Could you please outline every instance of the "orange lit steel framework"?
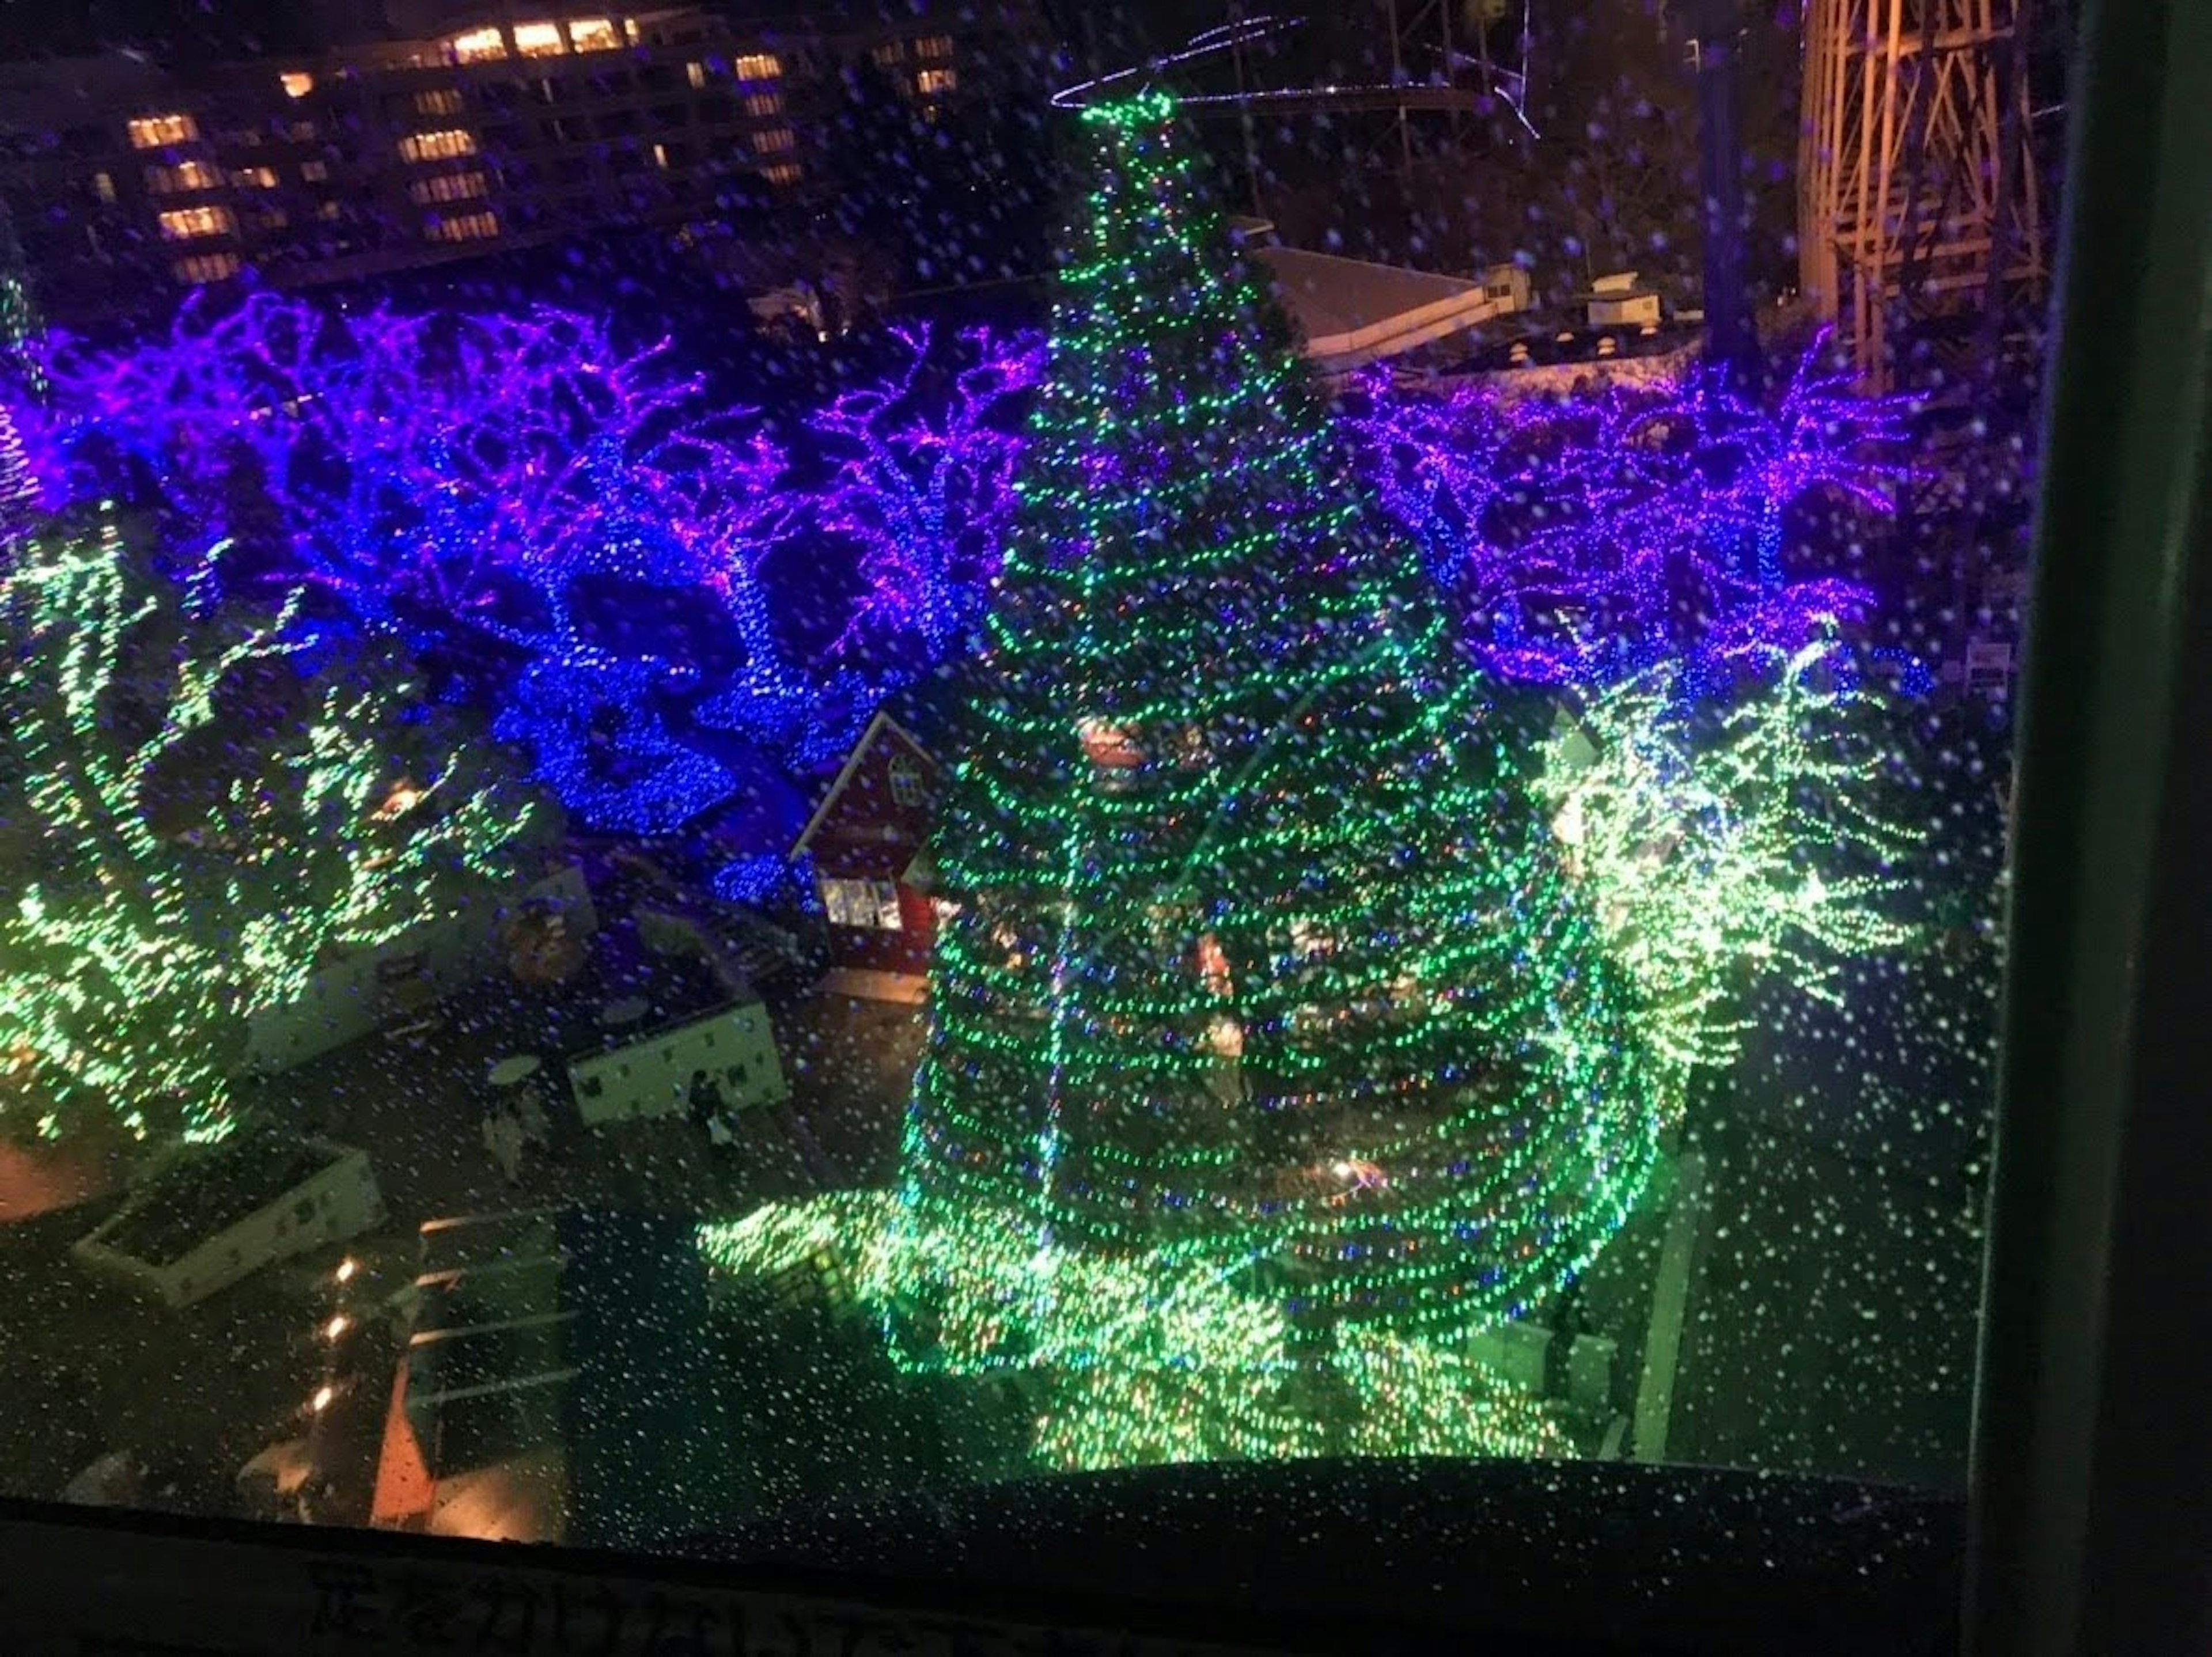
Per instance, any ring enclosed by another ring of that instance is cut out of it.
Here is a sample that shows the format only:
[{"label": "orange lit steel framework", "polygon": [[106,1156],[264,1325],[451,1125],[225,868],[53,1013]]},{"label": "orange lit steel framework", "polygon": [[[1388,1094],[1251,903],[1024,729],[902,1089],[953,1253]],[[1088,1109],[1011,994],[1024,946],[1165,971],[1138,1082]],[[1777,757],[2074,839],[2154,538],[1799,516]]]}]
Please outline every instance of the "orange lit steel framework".
[{"label": "orange lit steel framework", "polygon": [[1799,179],[1801,286],[1823,319],[1833,322],[1868,390],[1889,390],[1897,378],[1897,344],[1906,333],[1931,319],[1979,317],[1978,354],[1994,360],[2006,317],[2041,296],[2046,276],[2039,178],[2032,154],[2022,0],[1811,0],[1808,9]]}]

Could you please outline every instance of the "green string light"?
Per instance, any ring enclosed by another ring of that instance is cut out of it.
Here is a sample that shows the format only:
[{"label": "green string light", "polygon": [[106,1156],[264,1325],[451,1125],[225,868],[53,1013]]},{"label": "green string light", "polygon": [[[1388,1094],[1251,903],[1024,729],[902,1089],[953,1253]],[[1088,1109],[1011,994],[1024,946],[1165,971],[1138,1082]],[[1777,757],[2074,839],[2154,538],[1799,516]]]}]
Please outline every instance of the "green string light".
[{"label": "green string light", "polygon": [[0,584],[0,618],[10,634],[0,696],[0,770],[23,784],[26,876],[0,903],[0,1120],[32,1113],[39,1132],[56,1138],[107,1111],[132,1135],[218,1140],[234,1126],[229,1083],[246,1017],[298,1000],[335,948],[379,944],[453,909],[503,868],[501,849],[527,825],[532,808],[513,792],[475,780],[458,749],[434,753],[407,784],[385,749],[415,688],[401,681],[328,677],[308,686],[309,707],[295,725],[266,744],[234,740],[220,751],[250,768],[230,779],[212,813],[189,833],[156,828],[166,790],[224,733],[217,691],[246,665],[293,655],[296,594],[274,618],[242,630],[191,620],[173,655],[151,636],[160,604],[134,592],[112,519],[88,538],[31,540]]},{"label": "green string light", "polygon": [[9,370],[31,396],[43,400],[51,389],[40,348],[45,329],[29,289],[27,262],[8,207],[0,202],[0,368]]},{"label": "green string light", "polygon": [[1154,94],[1085,112],[1103,180],[1061,284],[1016,526],[994,598],[979,689],[936,851],[949,911],[933,963],[931,1025],[893,1193],[766,1211],[704,1236],[718,1265],[742,1274],[837,1249],[904,1367],[951,1373],[1029,1371],[1042,1389],[1034,1452],[1055,1466],[1376,1449],[1400,1442],[1528,1454],[1553,1442],[1541,1409],[1456,1353],[1468,1333],[1523,1314],[1605,1247],[1648,1181],[1669,1102],[1633,1024],[1634,1002],[1515,756],[1526,738],[1464,668],[1416,553],[1382,522],[1169,133],[1170,101]]},{"label": "green string light", "polygon": [[1736,1009],[1746,979],[1754,972],[1784,977],[1804,994],[1830,1000],[1841,960],[1894,950],[1914,933],[1883,913],[1900,883],[1880,872],[1910,847],[1914,836],[1864,806],[1880,760],[1869,744],[1853,742],[1850,718],[1859,696],[1837,688],[1847,665],[1838,644],[1824,637],[1794,652],[1770,652],[1764,688],[1722,712],[1714,730],[1694,730],[1668,665],[1595,694],[1575,721],[1563,720],[1546,747],[1537,786],[1579,880],[1598,895],[1598,918],[1609,950],[1637,987],[1645,1037],[1674,1066],[1725,1066],[1734,1060],[1744,1027]]}]

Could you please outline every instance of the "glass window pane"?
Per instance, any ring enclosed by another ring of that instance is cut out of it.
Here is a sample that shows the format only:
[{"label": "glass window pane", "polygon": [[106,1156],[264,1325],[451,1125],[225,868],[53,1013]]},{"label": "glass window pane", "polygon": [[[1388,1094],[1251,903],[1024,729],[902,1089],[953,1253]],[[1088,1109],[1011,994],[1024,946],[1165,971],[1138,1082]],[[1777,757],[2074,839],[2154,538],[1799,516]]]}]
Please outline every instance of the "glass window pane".
[{"label": "glass window pane", "polygon": [[[52,1497],[100,1457],[161,1439],[228,1490],[258,1437],[357,1450],[318,1517],[462,1533],[526,1509],[553,1541],[611,1536],[615,1442],[697,1508],[689,1531],[1147,1465],[1411,1456],[1682,1462],[1958,1490],[1973,1366],[2020,666],[2070,37],[2023,0],[1814,0],[1790,9],[1557,3],[1328,8],[1214,36],[1139,75],[1195,23],[1166,5],[1105,8],[1071,39],[1058,8],[926,3],[883,19],[414,6],[304,31],[90,20],[5,43],[0,148],[0,1491]],[[266,1146],[278,1187],[215,1202],[237,1145]]]}]

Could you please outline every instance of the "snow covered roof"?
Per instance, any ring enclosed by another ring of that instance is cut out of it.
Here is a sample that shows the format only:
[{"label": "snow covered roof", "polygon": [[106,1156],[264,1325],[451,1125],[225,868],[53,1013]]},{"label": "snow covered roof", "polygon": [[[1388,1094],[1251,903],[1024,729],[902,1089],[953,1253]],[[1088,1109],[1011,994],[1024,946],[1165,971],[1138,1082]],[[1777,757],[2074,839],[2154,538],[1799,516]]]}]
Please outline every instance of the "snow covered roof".
[{"label": "snow covered roof", "polygon": [[1474,281],[1299,249],[1266,246],[1247,249],[1304,334],[1307,356],[1327,368],[1346,369],[1393,355],[1478,324],[1516,307],[1510,301],[1502,302]]}]

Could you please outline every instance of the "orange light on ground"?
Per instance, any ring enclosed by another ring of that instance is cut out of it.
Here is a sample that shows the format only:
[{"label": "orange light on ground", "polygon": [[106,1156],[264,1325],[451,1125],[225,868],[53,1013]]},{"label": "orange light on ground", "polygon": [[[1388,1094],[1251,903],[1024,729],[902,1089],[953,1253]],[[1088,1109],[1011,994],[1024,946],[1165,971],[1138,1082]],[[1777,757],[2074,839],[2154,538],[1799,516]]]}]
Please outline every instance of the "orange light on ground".
[{"label": "orange light on ground", "polygon": [[420,802],[425,792],[409,780],[403,780],[394,786],[386,798],[374,815],[374,820],[384,821],[404,816]]}]

